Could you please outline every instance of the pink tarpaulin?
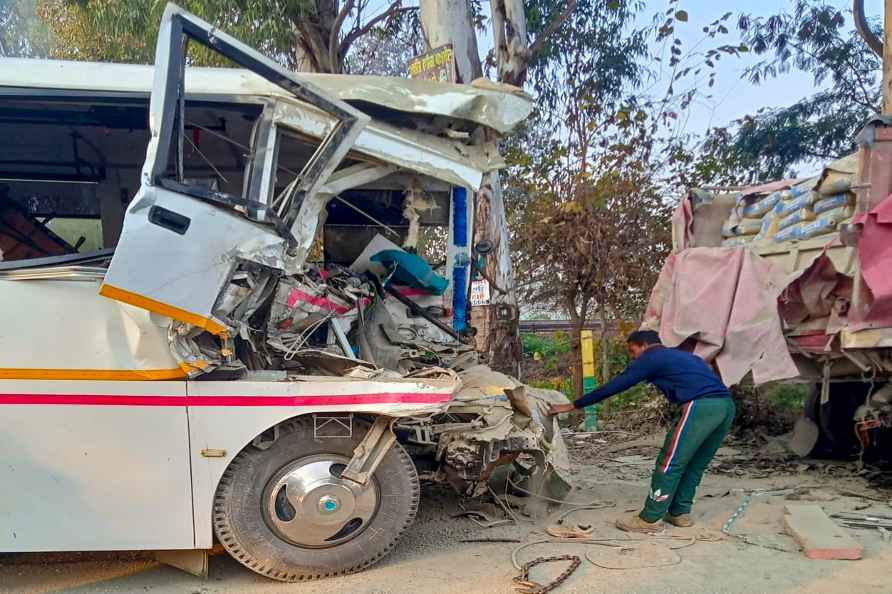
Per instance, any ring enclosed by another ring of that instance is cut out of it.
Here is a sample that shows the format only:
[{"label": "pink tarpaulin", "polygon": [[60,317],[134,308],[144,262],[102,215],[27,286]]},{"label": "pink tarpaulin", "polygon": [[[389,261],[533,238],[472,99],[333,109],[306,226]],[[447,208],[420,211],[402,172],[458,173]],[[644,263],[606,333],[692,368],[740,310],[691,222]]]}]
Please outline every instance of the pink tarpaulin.
[{"label": "pink tarpaulin", "polygon": [[783,270],[744,248],[687,248],[673,254],[666,261],[648,304],[643,327],[657,330],[666,345],[677,346],[692,338],[695,342],[694,352],[708,361],[714,361],[724,382],[728,385],[738,384],[750,370],[756,384],[795,377],[799,374],[785,341],[778,312],[777,298],[791,280]]},{"label": "pink tarpaulin", "polygon": [[854,330],[892,326],[892,195],[869,212],[856,215],[854,223],[860,227],[860,234],[858,242],[860,273],[869,291],[862,306],[850,313],[850,328]]},{"label": "pink tarpaulin", "polygon": [[672,217],[673,245],[678,249],[684,249],[691,245],[693,237],[693,211],[690,199],[682,199],[674,211]]}]

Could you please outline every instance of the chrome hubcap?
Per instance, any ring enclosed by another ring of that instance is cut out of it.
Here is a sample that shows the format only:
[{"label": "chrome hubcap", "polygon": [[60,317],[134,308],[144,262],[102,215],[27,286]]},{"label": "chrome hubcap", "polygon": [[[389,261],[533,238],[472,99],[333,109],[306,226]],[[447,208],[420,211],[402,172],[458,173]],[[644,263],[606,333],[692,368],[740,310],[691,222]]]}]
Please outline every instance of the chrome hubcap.
[{"label": "chrome hubcap", "polygon": [[264,516],[268,525],[278,536],[295,545],[311,548],[324,548],[341,544],[353,538],[363,531],[377,512],[379,500],[379,490],[374,477],[364,486],[339,477],[349,460],[345,457],[332,454],[323,454],[305,457],[287,465],[272,477],[264,492]]}]

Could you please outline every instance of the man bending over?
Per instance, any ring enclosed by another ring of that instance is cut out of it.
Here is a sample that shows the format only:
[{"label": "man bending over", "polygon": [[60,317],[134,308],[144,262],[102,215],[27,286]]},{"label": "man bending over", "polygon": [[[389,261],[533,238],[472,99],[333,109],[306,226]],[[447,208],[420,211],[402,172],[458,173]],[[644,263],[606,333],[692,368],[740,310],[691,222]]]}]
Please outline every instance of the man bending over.
[{"label": "man bending over", "polygon": [[678,417],[668,431],[652,476],[650,493],[641,512],[617,520],[616,527],[629,532],[653,533],[661,530],[661,519],[681,528],[694,525],[690,515],[696,490],[706,469],[729,430],[735,415],[735,407],[728,390],[706,361],[690,353],[663,346],[655,331],[636,331],[627,338],[628,348],[633,360],[623,372],[601,387],[586,394],[576,402],[552,406],[552,415],[592,406],[645,381],[655,385],[673,403],[679,405]]}]

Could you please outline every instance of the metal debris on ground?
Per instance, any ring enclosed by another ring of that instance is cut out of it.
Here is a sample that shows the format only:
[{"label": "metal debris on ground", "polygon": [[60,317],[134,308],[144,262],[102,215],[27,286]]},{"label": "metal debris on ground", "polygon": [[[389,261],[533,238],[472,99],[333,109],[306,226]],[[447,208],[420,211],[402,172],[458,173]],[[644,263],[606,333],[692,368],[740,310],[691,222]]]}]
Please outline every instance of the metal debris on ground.
[{"label": "metal debris on ground", "polygon": [[795,487],[794,489],[766,490],[756,490],[745,492],[739,505],[723,525],[721,529],[722,533],[746,544],[784,552],[798,552],[799,548],[785,547],[773,542],[768,542],[761,538],[731,531],[732,526],[744,515],[753,498],[757,497],[788,494],[796,491]]},{"label": "metal debris on ground", "polygon": [[[544,594],[553,590],[563,583],[581,564],[581,559],[575,555],[559,555],[561,556],[541,557],[537,558],[526,563],[520,568],[520,574],[514,578],[512,588],[520,594]],[[570,564],[566,570],[548,583],[543,585],[529,579],[529,572],[531,568],[544,563],[560,562],[569,560]]]},{"label": "metal debris on ground", "polygon": [[480,510],[468,510],[452,514],[452,518],[462,517],[466,517],[482,528],[491,528],[509,524],[513,524],[516,521],[510,518],[499,519],[495,519]]},{"label": "metal debris on ground", "polygon": [[[892,529],[892,516],[876,514],[859,514],[847,512],[833,513],[829,516],[838,522],[842,527],[861,529],[876,529],[883,533]],[[888,540],[888,537],[884,536],[884,540]]]}]

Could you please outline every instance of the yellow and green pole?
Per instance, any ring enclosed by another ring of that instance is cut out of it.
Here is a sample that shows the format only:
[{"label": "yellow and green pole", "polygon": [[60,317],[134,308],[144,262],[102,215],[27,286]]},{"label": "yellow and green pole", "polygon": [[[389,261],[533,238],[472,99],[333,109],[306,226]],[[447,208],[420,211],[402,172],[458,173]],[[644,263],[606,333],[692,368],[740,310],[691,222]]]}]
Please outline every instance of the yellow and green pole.
[{"label": "yellow and green pole", "polygon": [[[582,365],[583,393],[586,393],[597,388],[597,379],[595,373],[596,364],[593,332],[590,330],[582,330],[580,334]],[[597,407],[591,407],[585,408],[585,427],[586,431],[595,431],[597,427]]]}]

